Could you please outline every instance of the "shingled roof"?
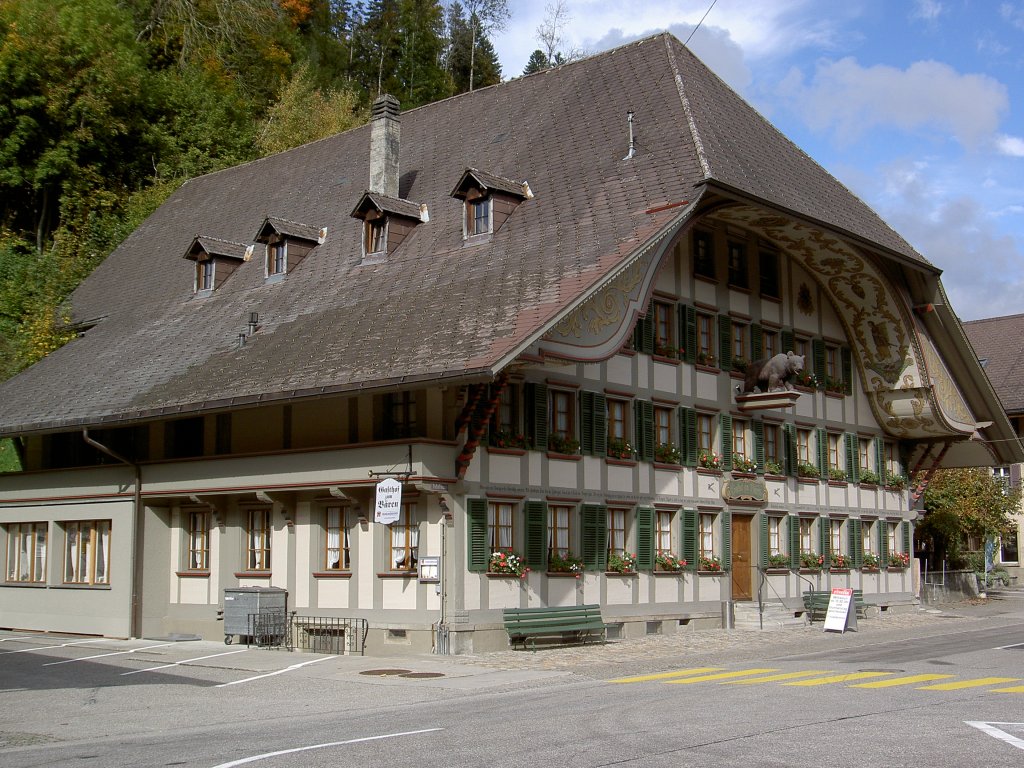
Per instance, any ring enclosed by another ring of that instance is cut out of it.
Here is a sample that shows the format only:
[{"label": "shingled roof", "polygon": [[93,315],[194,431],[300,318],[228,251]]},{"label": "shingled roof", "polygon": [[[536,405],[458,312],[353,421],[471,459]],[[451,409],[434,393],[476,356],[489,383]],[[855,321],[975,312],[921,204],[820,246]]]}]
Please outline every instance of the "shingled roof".
[{"label": "shingled roof", "polygon": [[[697,199],[710,183],[845,232],[906,263],[935,270],[871,210],[762,118],[673,37],[663,33],[584,60],[402,113],[400,197],[428,205],[430,214],[383,263],[365,265],[361,258],[361,223],[349,215],[368,185],[369,125],[260,160],[189,181],[124,241],[74,293],[71,306],[77,323],[103,318],[85,334],[0,387],[0,435],[52,430],[331,393],[457,378],[489,378],[513,353],[537,337],[613,269],[691,209],[674,204]],[[266,282],[260,247],[208,298],[193,297],[193,266],[181,257],[197,234],[247,244],[267,221],[304,222],[309,238],[322,227],[330,234],[283,280]],[[528,179],[534,198],[526,200],[488,241],[465,248],[462,237],[462,203],[450,195],[466,168],[486,169],[491,178]],[[628,160],[626,113],[635,112],[638,152]],[[241,349],[236,341],[253,311],[263,324]]]},{"label": "shingled roof", "polygon": [[979,359],[984,361],[984,369],[1006,412],[1011,415],[1024,415],[1024,314],[1007,316],[964,322],[963,328]]}]

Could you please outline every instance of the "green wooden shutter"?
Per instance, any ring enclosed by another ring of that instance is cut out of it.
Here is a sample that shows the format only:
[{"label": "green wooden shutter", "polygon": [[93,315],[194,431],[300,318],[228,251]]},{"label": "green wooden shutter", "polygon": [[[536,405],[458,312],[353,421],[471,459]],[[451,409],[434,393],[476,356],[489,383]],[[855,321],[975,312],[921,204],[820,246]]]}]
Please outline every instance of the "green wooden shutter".
[{"label": "green wooden shutter", "polygon": [[787,423],[783,425],[784,457],[786,474],[790,476],[797,476],[798,472],[797,449],[797,438],[795,425]]},{"label": "green wooden shutter", "polygon": [[888,559],[889,555],[888,546],[888,521],[884,519],[880,519],[876,524],[879,531],[878,541],[879,545],[879,552],[880,568],[888,568]]},{"label": "green wooden shutter", "polygon": [[684,466],[696,466],[698,462],[697,437],[697,413],[691,408],[680,407],[678,411],[681,459]]},{"label": "green wooden shutter", "polygon": [[780,347],[779,352],[785,354],[790,351],[795,351],[795,337],[792,329],[783,329],[780,333]]},{"label": "green wooden shutter", "polygon": [[731,512],[728,510],[722,510],[721,515],[722,549],[721,563],[723,572],[731,569]]},{"label": "green wooden shutter", "polygon": [[547,504],[542,501],[526,501],[525,506],[525,545],[524,552],[527,565],[532,569],[540,571],[546,570],[548,549],[547,531],[547,521],[548,513]]},{"label": "green wooden shutter", "polygon": [[681,514],[681,524],[682,538],[681,555],[687,561],[686,570],[696,571],[698,564],[698,513],[696,509],[682,509]]},{"label": "green wooden shutter", "polygon": [[732,425],[732,415],[722,413],[720,417],[721,453],[721,469],[725,471],[731,470],[733,466],[733,448]]},{"label": "green wooden shutter", "polygon": [[819,548],[819,553],[823,558],[823,569],[829,569],[831,551],[830,542],[830,519],[827,517],[818,517]]},{"label": "green wooden shutter", "polygon": [[587,391],[582,391],[579,398],[580,406],[580,453],[593,455],[594,451],[594,397],[595,393]]},{"label": "green wooden shutter", "polygon": [[845,394],[849,395],[853,395],[853,370],[851,349],[848,347],[842,347],[840,350],[842,373]]},{"label": "green wooden shutter", "polygon": [[527,400],[530,411],[529,427],[530,431],[529,437],[535,450],[546,450],[548,446],[549,419],[548,414],[548,389],[546,385],[541,383],[529,383],[525,384]]},{"label": "green wooden shutter", "polygon": [[654,405],[650,401],[636,400],[634,404],[636,441],[635,448],[641,461],[653,461],[655,452]]},{"label": "green wooden shutter", "polygon": [[762,420],[756,420],[752,422],[754,438],[754,459],[757,466],[755,471],[759,474],[765,474],[765,447],[764,432],[765,426]]},{"label": "green wooden shutter", "polygon": [[885,456],[884,439],[878,435],[874,440],[875,465],[880,484],[884,485],[887,478]]},{"label": "green wooden shutter", "polygon": [[607,408],[606,395],[599,393],[583,391],[580,395],[580,445],[582,453],[594,455],[605,455],[607,447]]},{"label": "green wooden shutter", "polygon": [[762,571],[768,567],[769,543],[769,517],[762,511],[758,513],[759,521],[759,543],[758,566]]},{"label": "green wooden shutter", "polygon": [[787,517],[787,523],[789,538],[789,549],[791,568],[796,569],[800,568],[800,556],[801,552],[800,543],[800,518],[794,514]]},{"label": "green wooden shutter", "polygon": [[654,352],[654,317],[653,300],[648,306],[646,315],[638,318],[637,322],[634,328],[634,345],[636,350],[644,353],[651,354]]},{"label": "green wooden shutter", "polygon": [[813,371],[817,381],[819,389],[824,389],[826,377],[826,367],[825,344],[824,340],[819,338],[812,339],[812,361]]},{"label": "green wooden shutter", "polygon": [[605,571],[607,564],[607,509],[605,505],[585,504],[582,509],[581,518],[582,557],[585,569],[591,571]]},{"label": "green wooden shutter", "polygon": [[693,306],[680,305],[680,339],[683,340],[684,352],[683,359],[687,362],[692,363],[696,360],[697,344],[697,333],[696,310]]},{"label": "green wooden shutter", "polygon": [[764,356],[763,341],[763,330],[761,324],[753,323],[750,327],[751,355],[751,361],[755,361],[760,359]]},{"label": "green wooden shutter", "polygon": [[719,348],[719,368],[724,371],[728,371],[732,369],[732,320],[730,316],[726,315],[718,315],[718,322]]},{"label": "green wooden shutter", "polygon": [[846,470],[847,478],[850,482],[859,483],[860,477],[859,440],[857,433],[845,433]]},{"label": "green wooden shutter", "polygon": [[636,511],[636,526],[637,570],[653,570],[655,563],[655,536],[654,527],[655,510],[651,507],[638,507]]},{"label": "green wooden shutter", "polygon": [[489,556],[487,514],[487,499],[468,499],[466,515],[467,523],[467,569],[472,572],[485,572],[488,566]]},{"label": "green wooden shutter", "polygon": [[912,554],[912,524],[908,521],[903,521],[901,524],[901,529],[902,551],[907,554]]},{"label": "green wooden shutter", "polygon": [[817,443],[816,447],[817,451],[818,466],[820,473],[821,479],[828,479],[830,466],[829,461],[829,455],[827,431],[823,428],[817,428],[816,432],[817,436]]},{"label": "green wooden shutter", "polygon": [[863,551],[862,522],[858,519],[852,519],[848,521],[848,553],[852,562],[852,567],[859,568],[863,565]]}]

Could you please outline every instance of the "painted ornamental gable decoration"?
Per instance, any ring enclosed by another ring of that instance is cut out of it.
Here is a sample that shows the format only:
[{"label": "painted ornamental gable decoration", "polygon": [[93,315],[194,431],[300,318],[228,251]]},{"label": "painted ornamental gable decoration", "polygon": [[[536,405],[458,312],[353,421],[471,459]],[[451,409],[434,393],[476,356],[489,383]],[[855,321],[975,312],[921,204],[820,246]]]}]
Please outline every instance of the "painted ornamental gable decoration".
[{"label": "painted ornamental gable decoration", "polygon": [[918,328],[897,292],[871,259],[844,241],[807,224],[750,207],[738,205],[715,212],[714,219],[747,227],[769,239],[795,259],[811,274],[831,301],[844,327],[874,415],[889,433],[905,439],[949,437],[972,435],[978,427],[963,398],[922,330]]}]

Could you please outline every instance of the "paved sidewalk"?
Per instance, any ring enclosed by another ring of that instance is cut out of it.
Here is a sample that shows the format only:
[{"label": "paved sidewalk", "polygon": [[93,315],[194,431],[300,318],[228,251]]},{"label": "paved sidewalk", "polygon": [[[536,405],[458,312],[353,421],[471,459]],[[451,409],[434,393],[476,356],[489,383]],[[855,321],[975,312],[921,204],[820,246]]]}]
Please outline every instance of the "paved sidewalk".
[{"label": "paved sidewalk", "polygon": [[607,643],[543,648],[536,651],[513,650],[449,657],[454,661],[478,666],[503,669],[563,671],[598,678],[614,677],[618,668],[628,666],[632,674],[659,670],[664,668],[721,662],[737,656],[778,657],[837,648],[847,648],[941,634],[1017,622],[1024,618],[1024,591],[1006,595],[1007,599],[974,600],[934,607],[910,607],[899,613],[886,613],[874,618],[858,620],[858,631],[843,633],[824,633],[822,623],[770,631],[709,629],[685,630],[669,634],[611,641]]}]

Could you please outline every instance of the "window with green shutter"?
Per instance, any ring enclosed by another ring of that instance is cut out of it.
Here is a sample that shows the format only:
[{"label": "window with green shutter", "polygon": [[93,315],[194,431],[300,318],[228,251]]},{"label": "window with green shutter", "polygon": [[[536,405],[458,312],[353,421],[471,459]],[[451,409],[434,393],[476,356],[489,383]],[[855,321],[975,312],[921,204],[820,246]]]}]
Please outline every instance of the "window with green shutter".
[{"label": "window with green shutter", "polygon": [[487,570],[490,552],[489,551],[487,509],[487,499],[468,499],[467,504],[466,516],[467,522],[467,569],[471,572],[483,572]]},{"label": "window with green shutter", "polygon": [[876,525],[878,532],[879,555],[880,567],[887,568],[889,553],[888,530],[889,522],[884,519],[880,519]]},{"label": "window with green shutter", "polygon": [[887,478],[886,465],[885,446],[883,438],[879,436],[874,438],[874,446],[875,466],[876,472],[879,478],[879,484],[885,485]]},{"label": "window with green shutter", "polygon": [[546,450],[548,446],[549,419],[548,412],[548,389],[546,385],[541,383],[526,383],[524,390],[526,397],[526,402],[529,436],[532,445],[535,450]]},{"label": "window with green shutter", "polygon": [[781,346],[780,353],[785,354],[791,351],[796,352],[795,347],[795,335],[793,329],[783,329],[780,334]]},{"label": "window with green shutter", "polygon": [[607,566],[607,509],[606,505],[584,504],[581,513],[581,528],[582,558],[584,562],[584,568],[589,571],[604,571]]},{"label": "window with green shutter", "polygon": [[840,350],[842,374],[845,395],[853,395],[853,374],[852,353],[850,347],[842,347]]},{"label": "window with green shutter", "polygon": [[848,521],[848,547],[849,553],[852,563],[852,567],[859,568],[863,566],[863,550],[862,521],[858,519],[852,519]]},{"label": "window with green shutter", "polygon": [[763,335],[763,330],[761,324],[753,323],[750,327],[750,338],[751,360],[755,361],[764,357]]},{"label": "window with green shutter", "polygon": [[800,567],[801,563],[801,557],[800,518],[795,515],[788,515],[787,522],[790,560],[791,568],[796,569]]},{"label": "window with green shutter", "polygon": [[724,471],[730,471],[733,467],[733,447],[732,416],[728,414],[719,414],[720,430],[721,462],[721,469]]},{"label": "window with green shutter", "polygon": [[797,436],[795,424],[783,424],[784,454],[784,471],[789,476],[798,476],[798,470]]},{"label": "window with green shutter", "polygon": [[646,315],[638,318],[634,330],[634,347],[637,351],[648,354],[653,354],[655,343],[655,329],[653,300],[648,306]]},{"label": "window with green shutter", "polygon": [[901,531],[902,551],[908,554],[912,554],[912,523],[908,521],[903,521],[901,524]]},{"label": "window with green shutter", "polygon": [[830,470],[829,455],[828,437],[826,429],[822,428],[816,428],[816,443],[817,463],[821,478],[828,479]]},{"label": "window with green shutter", "polygon": [[580,447],[582,453],[601,456],[606,453],[607,443],[607,400],[604,394],[594,392],[582,391],[580,395]]},{"label": "window with green shutter", "polygon": [[817,519],[818,529],[819,551],[823,558],[823,568],[828,569],[831,555],[831,537],[830,520],[826,517],[820,517]]},{"label": "window with green shutter", "polygon": [[764,475],[766,466],[765,447],[765,423],[759,419],[752,422],[752,427],[754,438],[754,460],[756,464],[756,472]]},{"label": "window with green shutter", "polygon": [[696,571],[698,566],[699,539],[698,518],[698,513],[696,509],[682,509],[681,514],[681,551],[683,559],[687,562],[686,569],[690,571]]},{"label": "window with green shutter", "polygon": [[733,351],[732,344],[732,318],[727,315],[718,315],[718,322],[719,350],[719,368],[724,371],[732,370]]},{"label": "window with green shutter", "polygon": [[847,432],[844,437],[845,443],[845,456],[846,472],[847,478],[850,482],[859,483],[860,479],[859,440],[857,434]]},{"label": "window with green shutter", "polygon": [[684,305],[680,304],[678,314],[680,329],[679,337],[684,350],[683,359],[687,362],[692,363],[695,361],[697,352],[697,328],[696,309],[692,306]]},{"label": "window with green shutter", "polygon": [[696,412],[690,408],[680,407],[678,411],[679,421],[681,459],[684,466],[696,466],[698,462],[697,417]]},{"label": "window with green shutter", "polygon": [[654,461],[655,451],[654,406],[651,401],[637,400],[634,402],[635,420],[635,449],[641,461]]},{"label": "window with green shutter", "polygon": [[547,568],[548,539],[547,532],[547,504],[543,501],[527,501],[524,508],[525,520],[525,542],[524,553],[527,565],[533,570],[542,571]]},{"label": "window with green shutter", "polygon": [[812,361],[813,371],[818,384],[818,389],[823,389],[827,378],[826,371],[826,346],[824,340],[819,338],[812,339]]},{"label": "window with green shutter", "polygon": [[653,570],[655,561],[655,518],[655,510],[651,507],[637,507],[636,512],[636,542],[637,570]]},{"label": "window with green shutter", "polygon": [[722,553],[721,560],[722,570],[727,571],[731,569],[731,511],[727,510],[723,510],[720,515],[721,519]]}]

